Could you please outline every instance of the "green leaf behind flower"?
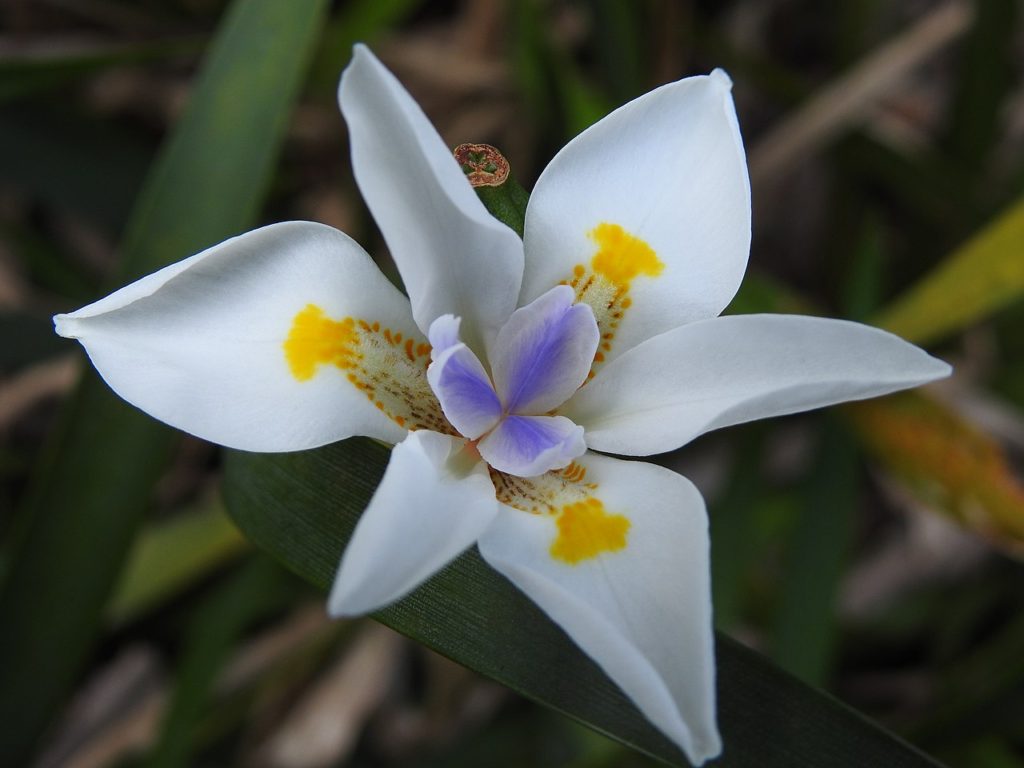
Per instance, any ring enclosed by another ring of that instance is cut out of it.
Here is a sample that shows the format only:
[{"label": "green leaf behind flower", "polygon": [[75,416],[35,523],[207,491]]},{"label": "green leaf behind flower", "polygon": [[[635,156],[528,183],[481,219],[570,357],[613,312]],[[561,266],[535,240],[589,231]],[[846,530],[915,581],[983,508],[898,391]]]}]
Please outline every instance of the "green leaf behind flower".
[{"label": "green leaf behind flower", "polygon": [[[645,719],[606,676],[535,605],[483,562],[475,550],[469,551],[405,599],[375,615],[380,621],[449,657],[591,727],[671,765],[688,765],[680,752]],[[322,588],[330,586],[341,554],[362,511],[382,476],[389,454],[388,448],[367,439],[352,439],[317,450],[290,454],[228,453],[224,491],[228,511],[254,543],[261,546],[302,577]],[[832,698],[805,685],[729,639],[718,636],[719,711],[726,753],[715,765],[806,768],[876,765],[891,768],[916,768],[936,764]]]}]

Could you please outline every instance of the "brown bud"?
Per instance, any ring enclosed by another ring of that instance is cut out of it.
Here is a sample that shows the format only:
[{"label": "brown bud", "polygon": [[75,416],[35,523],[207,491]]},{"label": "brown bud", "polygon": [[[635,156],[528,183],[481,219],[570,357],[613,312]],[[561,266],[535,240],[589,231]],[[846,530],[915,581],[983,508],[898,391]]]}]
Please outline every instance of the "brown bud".
[{"label": "brown bud", "polygon": [[500,186],[508,178],[510,170],[509,162],[499,150],[489,144],[474,144],[464,143],[454,149],[454,155],[473,187],[490,186]]}]

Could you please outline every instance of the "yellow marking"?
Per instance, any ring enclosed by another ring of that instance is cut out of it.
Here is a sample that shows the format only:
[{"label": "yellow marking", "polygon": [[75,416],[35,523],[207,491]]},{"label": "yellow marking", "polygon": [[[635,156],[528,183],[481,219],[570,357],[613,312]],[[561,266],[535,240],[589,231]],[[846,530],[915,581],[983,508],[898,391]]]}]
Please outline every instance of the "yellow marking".
[{"label": "yellow marking", "polygon": [[309,304],[294,316],[291,328],[282,346],[291,374],[301,383],[313,379],[320,365],[332,365],[342,370],[347,381],[364,394],[371,403],[399,425],[410,430],[427,429],[447,434],[456,434],[444,416],[426,378],[426,370],[430,363],[430,345],[425,343],[415,344],[414,336],[381,327],[380,323],[349,317],[336,321],[328,317],[320,307]]},{"label": "yellow marking", "polygon": [[356,342],[355,322],[351,317],[338,322],[328,318],[320,307],[310,304],[295,316],[290,332],[284,344],[285,355],[293,376],[300,381],[312,379],[318,365],[328,363],[347,369],[354,353],[353,347]]},{"label": "yellow marking", "polygon": [[633,281],[639,277],[655,278],[664,271],[665,265],[649,245],[617,224],[602,221],[587,234],[598,245],[589,267],[581,263],[574,266],[571,278],[562,282],[574,288],[576,301],[588,304],[593,311],[601,334],[600,352],[596,355],[588,380],[592,377],[597,367],[606,360],[606,353],[611,351],[616,332],[625,312],[632,304],[632,298],[628,295]]},{"label": "yellow marking", "polygon": [[615,284],[627,290],[631,281],[640,275],[655,277],[663,271],[665,265],[658,259],[653,249],[644,241],[626,232],[620,225],[603,222],[588,233],[600,248],[591,261],[594,272],[605,277]]},{"label": "yellow marking", "polygon": [[596,498],[590,497],[582,501],[564,505],[557,520],[558,533],[549,550],[552,557],[570,565],[574,565],[607,552],[613,552],[625,549],[627,542],[627,533],[631,525],[629,519],[622,515],[606,513],[602,502]]}]

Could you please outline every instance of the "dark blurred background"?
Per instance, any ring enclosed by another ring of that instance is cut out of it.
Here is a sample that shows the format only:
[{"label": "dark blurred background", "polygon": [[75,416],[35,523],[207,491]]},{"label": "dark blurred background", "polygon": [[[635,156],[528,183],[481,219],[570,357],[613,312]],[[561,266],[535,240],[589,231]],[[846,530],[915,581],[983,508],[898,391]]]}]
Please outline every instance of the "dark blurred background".
[{"label": "dark blurred background", "polygon": [[[877,322],[919,341],[957,367],[954,379],[922,394],[720,431],[662,461],[694,479],[708,499],[712,519],[716,624],[811,684],[825,688],[953,767],[1024,768],[1024,483],[1024,277],[1024,7],[1013,1],[844,0],[824,4],[805,0],[490,0],[333,2],[317,41],[259,220],[311,219],[348,231],[389,269],[384,245],[355,189],[334,90],[354,40],[366,40],[412,93],[449,143],[488,142],[503,150],[527,190],[558,147],[606,112],[661,83],[723,66],[731,75],[753,183],[754,235],[748,279],[730,311],[798,311]],[[99,619],[98,630],[62,638],[75,662],[46,715],[31,765],[390,766],[556,766],[598,768],[655,764],[368,621],[326,622],[320,595],[278,566],[264,566],[244,617],[225,630],[222,612],[260,559],[227,518],[217,494],[219,459],[214,447],[186,437],[173,449]],[[43,483],[52,430],[83,365],[75,347],[53,336],[48,316],[92,301],[112,286],[122,235],[151,162],[188,101],[198,66],[227,6],[217,0],[6,0],[0,8],[0,582],[17,562],[32,523],[27,497]],[[910,309],[891,304],[951,260],[967,263],[961,296],[956,272]],[[164,717],[172,692],[191,701],[177,720]]]}]

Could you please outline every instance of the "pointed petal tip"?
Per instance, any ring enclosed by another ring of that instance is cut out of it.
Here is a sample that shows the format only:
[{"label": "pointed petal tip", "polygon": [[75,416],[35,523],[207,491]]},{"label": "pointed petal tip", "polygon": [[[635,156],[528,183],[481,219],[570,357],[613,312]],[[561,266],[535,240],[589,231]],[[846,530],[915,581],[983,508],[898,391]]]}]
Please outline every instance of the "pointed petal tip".
[{"label": "pointed petal tip", "polygon": [[56,334],[62,337],[74,339],[78,338],[77,331],[78,324],[77,319],[68,314],[59,314],[52,317]]},{"label": "pointed petal tip", "polygon": [[936,357],[930,356],[931,366],[932,370],[928,381],[935,381],[947,378],[952,375],[954,370],[952,365]]},{"label": "pointed petal tip", "polygon": [[731,91],[733,84],[731,77],[721,68],[715,68],[708,76],[710,80],[724,91]]},{"label": "pointed petal tip", "polygon": [[373,605],[358,599],[360,590],[349,588],[348,583],[343,581],[339,578],[335,583],[329,595],[327,603],[327,613],[331,619],[345,619],[363,616],[384,607],[384,605]]}]

